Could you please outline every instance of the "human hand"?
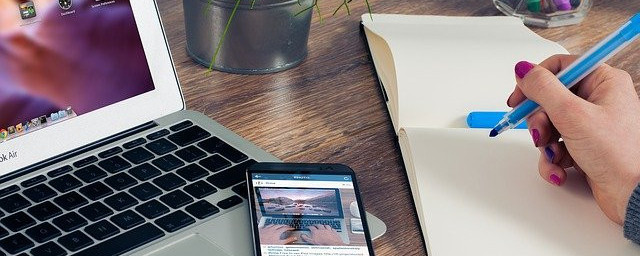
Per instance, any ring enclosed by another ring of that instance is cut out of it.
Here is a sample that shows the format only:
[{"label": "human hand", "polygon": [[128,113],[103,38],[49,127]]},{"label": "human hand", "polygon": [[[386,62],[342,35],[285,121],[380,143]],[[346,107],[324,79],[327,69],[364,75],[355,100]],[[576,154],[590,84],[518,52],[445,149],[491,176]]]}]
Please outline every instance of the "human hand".
[{"label": "human hand", "polygon": [[629,73],[613,68],[605,64],[595,70],[572,89],[575,94],[565,88],[554,75],[577,59],[578,56],[556,55],[536,65],[525,62],[518,63],[515,68],[517,84],[516,88],[506,103],[513,108],[526,97],[541,105],[542,110],[529,117],[527,121],[535,145],[541,152],[539,163],[539,171],[541,176],[550,183],[560,186],[567,180],[565,169],[572,167],[585,174],[588,183],[599,206],[610,219],[619,224],[623,224],[629,199],[640,179],[640,102]]},{"label": "human hand", "polygon": [[310,236],[303,234],[300,236],[302,240],[308,243],[315,245],[327,245],[332,246],[345,245],[335,229],[328,225],[314,224],[316,225],[309,226]]},{"label": "human hand", "polygon": [[259,229],[260,241],[264,244],[279,245],[283,245],[292,243],[298,240],[296,236],[290,236],[284,239],[280,238],[285,232],[294,230],[295,229],[287,225],[268,225]]}]

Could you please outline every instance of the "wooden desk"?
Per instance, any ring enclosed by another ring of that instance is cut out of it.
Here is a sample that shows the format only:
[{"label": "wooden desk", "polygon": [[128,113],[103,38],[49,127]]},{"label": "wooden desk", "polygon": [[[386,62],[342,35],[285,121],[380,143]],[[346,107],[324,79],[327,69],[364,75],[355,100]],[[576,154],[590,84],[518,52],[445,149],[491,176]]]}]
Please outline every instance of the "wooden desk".
[{"label": "wooden desk", "polygon": [[[217,72],[206,74],[206,69],[193,63],[185,54],[185,38],[182,2],[177,0],[158,0],[163,20],[187,103],[188,108],[202,112],[281,159],[291,162],[340,162],[351,166],[357,173],[366,209],[386,222],[388,229],[387,234],[374,242],[377,255],[426,255],[397,141],[374,76],[373,66],[366,53],[364,43],[359,33],[359,14],[367,12],[362,0],[354,0],[352,6],[353,16],[338,15],[332,18],[327,15],[342,1],[320,1],[326,20],[320,25],[315,16],[311,31],[308,58],[301,66],[280,73],[258,76],[242,76]],[[640,10],[640,0],[596,0],[592,11],[581,25],[551,29],[534,29],[539,34],[561,44],[573,53],[581,53],[615,29],[634,13]],[[501,15],[493,6],[490,0],[451,0],[447,1],[407,0],[371,1],[375,13],[388,13],[472,16]],[[629,71],[640,90],[640,43],[636,43],[608,62],[614,66]]]}]

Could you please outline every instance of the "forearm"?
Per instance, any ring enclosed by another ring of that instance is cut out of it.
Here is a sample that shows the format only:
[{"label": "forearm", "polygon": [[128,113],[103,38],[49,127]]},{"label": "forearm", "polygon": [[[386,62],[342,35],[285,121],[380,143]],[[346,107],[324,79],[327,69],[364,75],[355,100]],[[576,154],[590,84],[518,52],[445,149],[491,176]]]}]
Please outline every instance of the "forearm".
[{"label": "forearm", "polygon": [[624,236],[637,244],[640,244],[640,185],[638,185],[633,192],[629,200],[625,218],[624,227]]}]

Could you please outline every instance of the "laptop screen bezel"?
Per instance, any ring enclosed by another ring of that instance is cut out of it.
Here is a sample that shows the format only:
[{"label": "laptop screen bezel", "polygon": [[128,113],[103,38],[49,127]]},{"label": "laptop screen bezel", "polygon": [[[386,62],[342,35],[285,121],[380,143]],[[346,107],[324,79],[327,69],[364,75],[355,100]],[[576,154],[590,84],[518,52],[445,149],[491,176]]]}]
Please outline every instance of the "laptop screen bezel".
[{"label": "laptop screen bezel", "polygon": [[[343,219],[344,217],[342,205],[342,199],[340,195],[340,192],[338,188],[308,188],[286,187],[259,187],[255,189],[256,198],[260,206],[261,212],[263,217],[281,218],[318,219]],[[338,216],[325,216],[303,215],[294,215],[276,214],[272,214],[268,213],[264,207],[263,203],[261,200],[262,198],[259,191],[261,188],[270,189],[303,189],[326,190],[333,190],[335,194],[336,198]]]},{"label": "laptop screen bezel", "polygon": [[158,9],[155,1],[134,1],[130,1],[155,88],[154,90],[136,96],[90,112],[71,119],[4,142],[0,144],[0,178],[12,172],[50,158],[110,136],[185,108],[184,102],[166,38],[163,29]]}]

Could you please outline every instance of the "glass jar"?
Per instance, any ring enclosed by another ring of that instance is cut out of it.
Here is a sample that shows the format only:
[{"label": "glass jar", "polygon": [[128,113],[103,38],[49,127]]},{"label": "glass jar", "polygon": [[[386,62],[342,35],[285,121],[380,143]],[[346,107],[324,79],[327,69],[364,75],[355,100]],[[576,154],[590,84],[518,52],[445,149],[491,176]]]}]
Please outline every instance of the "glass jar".
[{"label": "glass jar", "polygon": [[585,18],[592,5],[592,0],[493,0],[494,4],[499,10],[507,15],[521,18],[525,24],[535,26],[548,28],[562,26],[571,25],[579,23]]}]

